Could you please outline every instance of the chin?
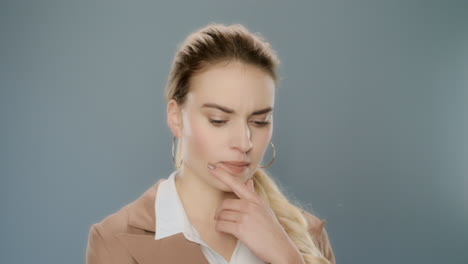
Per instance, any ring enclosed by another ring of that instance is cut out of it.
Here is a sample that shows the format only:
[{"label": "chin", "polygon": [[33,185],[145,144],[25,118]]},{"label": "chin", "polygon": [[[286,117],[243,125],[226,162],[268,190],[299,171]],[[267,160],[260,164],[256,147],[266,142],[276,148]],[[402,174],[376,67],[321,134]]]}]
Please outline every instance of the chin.
[{"label": "chin", "polygon": [[222,183],[216,184],[215,188],[216,186],[216,189],[220,190],[224,192],[233,192],[232,188],[225,184],[221,182]]}]

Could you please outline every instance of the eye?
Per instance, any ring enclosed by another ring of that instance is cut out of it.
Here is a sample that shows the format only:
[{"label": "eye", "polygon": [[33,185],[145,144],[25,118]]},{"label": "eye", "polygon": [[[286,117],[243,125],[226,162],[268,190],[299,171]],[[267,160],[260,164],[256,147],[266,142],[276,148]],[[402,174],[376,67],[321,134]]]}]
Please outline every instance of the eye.
[{"label": "eye", "polygon": [[265,126],[270,124],[270,122],[266,121],[253,121],[253,123],[254,123],[258,126]]},{"label": "eye", "polygon": [[[228,120],[219,120],[209,119],[209,122],[215,126],[219,126],[218,127],[223,125],[228,122],[226,121]],[[269,125],[271,123],[268,121],[252,121],[256,126],[261,127]]]},{"label": "eye", "polygon": [[226,120],[217,120],[209,119],[209,122],[215,126],[221,126],[227,122]]}]

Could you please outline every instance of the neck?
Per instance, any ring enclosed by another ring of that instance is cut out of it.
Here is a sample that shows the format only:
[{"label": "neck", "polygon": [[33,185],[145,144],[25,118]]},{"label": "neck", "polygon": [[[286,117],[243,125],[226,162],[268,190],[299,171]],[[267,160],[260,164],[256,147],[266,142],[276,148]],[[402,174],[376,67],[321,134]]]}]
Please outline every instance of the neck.
[{"label": "neck", "polygon": [[215,228],[216,221],[214,217],[217,209],[225,199],[233,199],[238,198],[236,194],[232,192],[225,192],[215,188],[205,182],[202,178],[197,176],[189,168],[183,167],[176,173],[175,182],[176,188],[181,201],[188,218],[192,225],[201,225]]}]

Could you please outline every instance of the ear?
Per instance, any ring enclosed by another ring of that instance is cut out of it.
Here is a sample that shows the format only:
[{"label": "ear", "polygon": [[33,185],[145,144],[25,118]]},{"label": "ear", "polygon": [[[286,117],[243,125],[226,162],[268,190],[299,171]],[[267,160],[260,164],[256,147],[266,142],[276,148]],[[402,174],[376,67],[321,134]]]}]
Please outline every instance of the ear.
[{"label": "ear", "polygon": [[168,102],[167,107],[167,122],[168,126],[172,132],[175,137],[180,138],[182,135],[182,127],[183,129],[182,120],[182,112],[177,103],[174,99],[172,99]]}]

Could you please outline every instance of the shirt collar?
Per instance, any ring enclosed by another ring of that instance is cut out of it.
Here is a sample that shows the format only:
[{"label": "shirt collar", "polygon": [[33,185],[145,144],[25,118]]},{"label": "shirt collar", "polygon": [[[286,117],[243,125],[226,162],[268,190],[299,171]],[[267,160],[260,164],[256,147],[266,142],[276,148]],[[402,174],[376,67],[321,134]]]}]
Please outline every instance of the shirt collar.
[{"label": "shirt collar", "polygon": [[175,178],[178,171],[173,171],[168,178],[159,184],[155,198],[155,233],[155,241],[178,233],[183,233],[187,240],[198,241],[199,239],[199,233],[193,228],[188,219],[179,196],[175,184]]}]

